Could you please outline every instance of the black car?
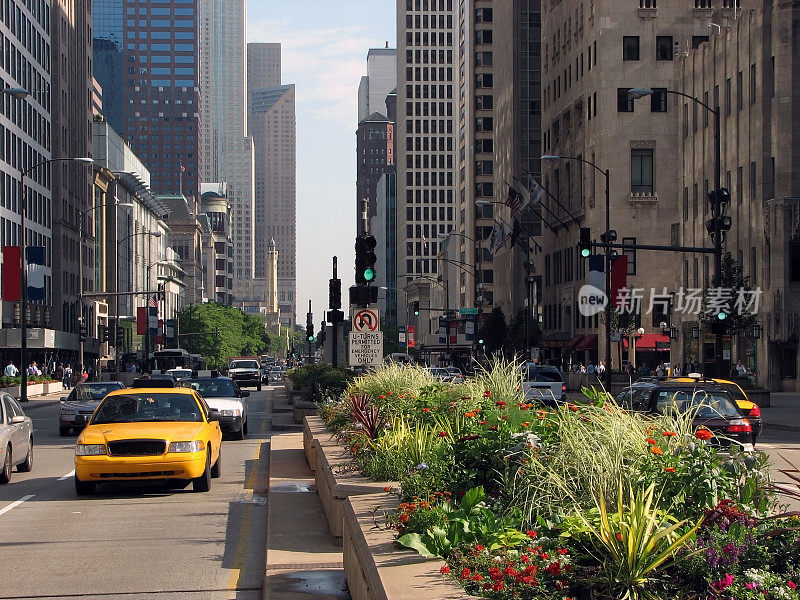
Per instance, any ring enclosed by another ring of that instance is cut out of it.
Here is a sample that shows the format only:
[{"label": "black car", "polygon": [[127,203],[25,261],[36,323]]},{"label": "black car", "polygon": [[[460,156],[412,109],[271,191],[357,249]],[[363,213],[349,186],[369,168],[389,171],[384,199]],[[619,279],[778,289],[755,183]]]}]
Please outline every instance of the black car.
[{"label": "black car", "polygon": [[713,433],[712,443],[727,446],[734,442],[746,450],[752,450],[754,443],[753,429],[751,423],[741,415],[734,400],[729,392],[714,384],[650,380],[640,381],[622,390],[615,400],[623,407],[637,411],[656,414],[665,414],[671,411],[683,412],[694,411],[694,428],[705,427]]}]

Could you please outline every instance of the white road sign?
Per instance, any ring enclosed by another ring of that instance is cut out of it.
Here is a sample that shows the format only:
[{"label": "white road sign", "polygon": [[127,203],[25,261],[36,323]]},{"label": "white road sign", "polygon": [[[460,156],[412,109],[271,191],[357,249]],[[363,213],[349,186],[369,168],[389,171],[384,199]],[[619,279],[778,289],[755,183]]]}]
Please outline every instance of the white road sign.
[{"label": "white road sign", "polygon": [[350,332],[349,345],[349,362],[350,366],[380,366],[383,362],[383,336],[382,331],[378,330],[373,332]]}]

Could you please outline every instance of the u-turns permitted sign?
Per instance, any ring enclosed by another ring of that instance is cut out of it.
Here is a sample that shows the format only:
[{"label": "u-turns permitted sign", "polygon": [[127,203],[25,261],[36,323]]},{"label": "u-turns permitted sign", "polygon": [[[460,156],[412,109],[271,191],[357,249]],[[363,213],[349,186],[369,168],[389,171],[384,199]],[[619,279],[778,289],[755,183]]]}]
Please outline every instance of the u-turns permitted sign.
[{"label": "u-turns permitted sign", "polygon": [[352,321],[352,331],[360,333],[365,332],[372,332],[379,331],[380,321],[378,309],[360,309],[355,311],[354,310]]}]

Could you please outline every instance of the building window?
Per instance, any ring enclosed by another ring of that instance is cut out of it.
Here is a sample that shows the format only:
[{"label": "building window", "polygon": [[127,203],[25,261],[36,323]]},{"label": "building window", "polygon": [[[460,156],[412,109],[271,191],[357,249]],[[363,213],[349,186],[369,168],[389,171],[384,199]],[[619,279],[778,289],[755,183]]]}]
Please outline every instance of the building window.
[{"label": "building window", "polygon": [[633,149],[631,152],[631,191],[635,194],[653,194],[653,149]]},{"label": "building window", "polygon": [[656,60],[661,61],[669,61],[673,60],[673,36],[656,36]]},{"label": "building window", "polygon": [[700,36],[694,35],[696,36],[692,36],[692,47],[693,49],[697,49],[701,44],[709,41],[709,36]]},{"label": "building window", "polygon": [[800,282],[800,242],[790,242],[790,277],[792,282]]},{"label": "building window", "polygon": [[666,88],[653,88],[651,96],[651,112],[658,112],[667,113],[667,92]]},{"label": "building window", "polygon": [[639,45],[640,40],[639,36],[623,36],[623,61],[639,61]]},{"label": "building window", "polygon": [[633,99],[629,98],[628,91],[632,88],[618,88],[617,93],[618,112],[634,112],[634,103]]},{"label": "building window", "polygon": [[[627,258],[627,275],[636,275],[636,249],[624,249],[623,253]],[[622,238],[622,244],[627,245],[627,244],[634,245],[636,244],[636,238]]]}]

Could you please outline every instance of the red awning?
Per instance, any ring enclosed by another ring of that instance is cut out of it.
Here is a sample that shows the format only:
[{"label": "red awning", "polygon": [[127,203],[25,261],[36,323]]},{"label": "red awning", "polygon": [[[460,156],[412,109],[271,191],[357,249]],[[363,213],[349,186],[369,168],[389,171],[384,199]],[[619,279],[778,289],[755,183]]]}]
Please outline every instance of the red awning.
[{"label": "red awning", "polygon": [[[648,351],[660,350],[669,351],[670,342],[670,338],[662,334],[648,333],[636,338],[636,350],[650,350]],[[627,339],[623,339],[623,346],[626,350],[628,347],[628,343]]]},{"label": "red awning", "polygon": [[564,345],[564,351],[570,351],[578,345],[583,340],[585,336],[582,334],[577,334],[572,337],[572,339]]},{"label": "red awning", "polygon": [[596,350],[598,347],[598,338],[597,334],[587,334],[583,339],[575,348],[576,351]]}]

